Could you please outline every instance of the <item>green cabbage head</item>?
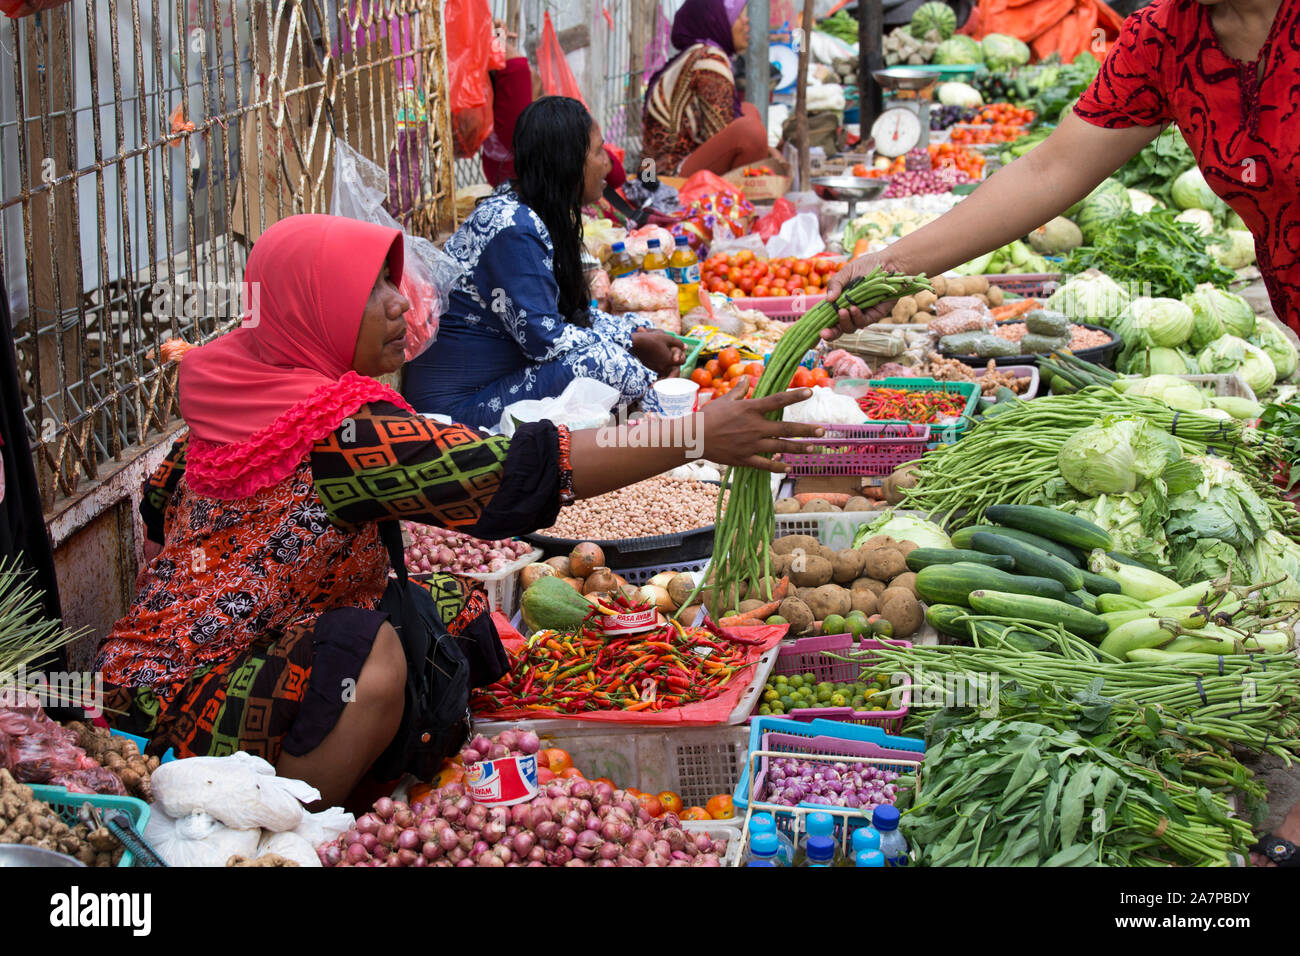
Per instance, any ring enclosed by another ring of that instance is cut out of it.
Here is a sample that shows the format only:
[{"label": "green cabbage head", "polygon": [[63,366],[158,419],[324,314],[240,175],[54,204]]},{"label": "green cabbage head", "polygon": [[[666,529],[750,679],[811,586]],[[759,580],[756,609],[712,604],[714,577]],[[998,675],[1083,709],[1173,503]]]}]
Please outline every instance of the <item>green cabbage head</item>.
[{"label": "green cabbage head", "polygon": [[1283,331],[1272,322],[1266,319],[1262,319],[1257,322],[1255,332],[1248,341],[1264,350],[1274,364],[1277,382],[1288,378],[1296,372],[1299,357],[1295,347]]},{"label": "green cabbage head", "polygon": [[1256,325],[1255,314],[1244,298],[1216,287],[1207,282],[1196,287],[1194,291],[1183,296],[1182,301],[1191,308],[1194,320],[1190,341],[1193,348],[1200,349],[1227,333],[1244,339],[1254,332]]},{"label": "green cabbage head", "polygon": [[1155,346],[1175,348],[1188,341],[1194,326],[1194,316],[1190,307],[1177,299],[1140,297],[1133,300],[1113,325],[1123,338],[1127,347]]},{"label": "green cabbage head", "polygon": [[1177,438],[1142,419],[1111,416],[1101,422],[1081,430],[1066,440],[1058,454],[1058,469],[1071,486],[1084,495],[1123,494],[1135,491],[1146,481],[1160,477],[1168,466],[1180,460],[1182,455]]}]

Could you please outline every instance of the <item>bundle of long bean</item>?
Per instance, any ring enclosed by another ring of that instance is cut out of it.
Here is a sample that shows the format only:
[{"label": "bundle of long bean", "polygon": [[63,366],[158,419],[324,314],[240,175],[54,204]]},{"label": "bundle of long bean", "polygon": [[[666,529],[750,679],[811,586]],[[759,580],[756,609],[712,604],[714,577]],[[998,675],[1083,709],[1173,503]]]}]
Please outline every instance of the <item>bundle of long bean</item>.
[{"label": "bundle of long bean", "polygon": [[1122,394],[1102,386],[1091,386],[1076,393],[1007,404],[1005,410],[973,427],[960,442],[941,448],[919,460],[915,487],[905,491],[907,506],[951,520],[959,510],[965,513],[952,523],[959,525],[977,523],[989,505],[1040,503],[1045,485],[1061,478],[1056,458],[1066,439],[1109,415],[1134,415],[1174,434],[1187,455],[1211,454],[1225,458],[1245,476],[1273,513],[1275,526],[1292,534],[1300,533],[1300,513],[1281,497],[1271,480],[1275,449],[1253,429],[1245,429],[1240,423],[1176,411],[1155,400]]},{"label": "bundle of long bean", "polygon": [[[708,586],[714,594],[720,595],[715,614],[738,604],[741,585],[751,586],[750,596],[771,600],[769,550],[774,531],[775,515],[768,473],[751,468],[735,467],[727,470],[718,503],[713,554]],[[889,273],[879,268],[849,285],[837,300],[820,302],[785,331],[770,357],[752,397],[761,398],[786,390],[806,352],[817,343],[822,332],[836,323],[838,310],[855,306],[864,311],[880,303],[932,288],[925,275],[913,276]],[[692,604],[702,585],[683,606]],[[768,417],[774,420],[781,414],[773,411]]]}]

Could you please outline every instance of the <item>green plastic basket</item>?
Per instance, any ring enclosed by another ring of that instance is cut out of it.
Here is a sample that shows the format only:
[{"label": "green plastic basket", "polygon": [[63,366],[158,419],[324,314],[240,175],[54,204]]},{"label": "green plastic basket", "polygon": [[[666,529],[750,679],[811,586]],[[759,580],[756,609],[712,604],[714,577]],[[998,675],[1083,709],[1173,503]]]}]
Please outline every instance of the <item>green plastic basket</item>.
[{"label": "green plastic basket", "polygon": [[674,334],[674,336],[685,345],[687,352],[686,357],[681,367],[680,376],[689,377],[696,367],[704,344],[704,340]]},{"label": "green plastic basket", "polygon": [[[962,436],[968,425],[968,419],[976,414],[981,388],[978,383],[939,381],[929,378],[895,377],[882,380],[872,380],[867,383],[869,387],[892,388],[907,391],[939,391],[959,394],[966,399],[963,417],[954,423],[944,425],[930,424],[931,448],[938,444],[951,444]],[[871,424],[910,424],[902,420],[873,420]]]},{"label": "green plastic basket", "polygon": [[[131,820],[134,827],[142,836],[150,818],[150,806],[143,801],[129,796],[72,793],[63,787],[47,785],[27,784],[36,796],[54,809],[64,823],[74,827],[78,822],[78,813],[83,804],[88,803],[98,809],[114,809],[125,813]],[[118,867],[131,867],[134,861],[133,854],[127,849],[119,861]]]}]

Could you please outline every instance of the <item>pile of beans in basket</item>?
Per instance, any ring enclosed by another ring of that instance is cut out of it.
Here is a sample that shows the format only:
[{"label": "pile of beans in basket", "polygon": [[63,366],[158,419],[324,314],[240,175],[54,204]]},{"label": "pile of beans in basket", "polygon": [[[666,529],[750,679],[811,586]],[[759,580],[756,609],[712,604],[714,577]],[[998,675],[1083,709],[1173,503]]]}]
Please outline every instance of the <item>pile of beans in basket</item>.
[{"label": "pile of beans in basket", "polygon": [[[1070,324],[1071,338],[1069,346],[1071,351],[1078,351],[1082,349],[1105,345],[1112,341],[1112,337],[1105,331],[1089,329],[1081,325]],[[993,330],[994,334],[1000,337],[1016,343],[1020,342],[1027,332],[1027,325],[1021,322],[998,325]]]},{"label": "pile of beans in basket", "polygon": [[679,533],[714,525],[720,486],[704,482],[658,476],[594,498],[580,500],[561,510],[556,524],[537,533],[550,537],[587,540],[616,540]]}]

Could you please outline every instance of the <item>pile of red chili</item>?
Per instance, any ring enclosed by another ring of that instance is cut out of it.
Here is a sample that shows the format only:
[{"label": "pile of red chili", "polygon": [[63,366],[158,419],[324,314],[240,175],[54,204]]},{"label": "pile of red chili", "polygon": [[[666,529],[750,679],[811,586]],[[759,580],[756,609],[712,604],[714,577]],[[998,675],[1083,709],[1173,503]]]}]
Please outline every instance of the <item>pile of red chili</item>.
[{"label": "pile of red chili", "polygon": [[932,424],[944,418],[959,418],[963,413],[968,399],[955,392],[931,391],[916,391],[882,387],[871,389],[857,401],[859,405],[870,420],[901,420],[921,424]]},{"label": "pile of red chili", "polygon": [[703,628],[679,628],[674,622],[652,631],[609,640],[593,619],[579,633],[540,631],[531,636],[519,653],[511,653],[511,670],[504,678],[476,693],[471,705],[476,714],[490,715],[493,711],[520,708],[575,714],[596,710],[657,711],[714,698],[746,661],[750,641],[720,635]]}]

